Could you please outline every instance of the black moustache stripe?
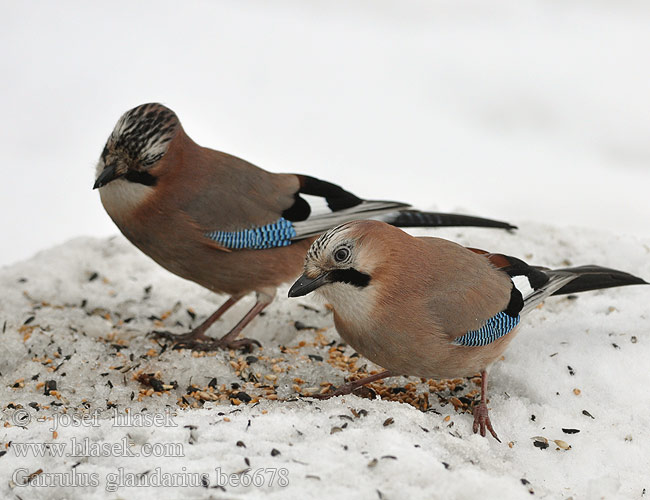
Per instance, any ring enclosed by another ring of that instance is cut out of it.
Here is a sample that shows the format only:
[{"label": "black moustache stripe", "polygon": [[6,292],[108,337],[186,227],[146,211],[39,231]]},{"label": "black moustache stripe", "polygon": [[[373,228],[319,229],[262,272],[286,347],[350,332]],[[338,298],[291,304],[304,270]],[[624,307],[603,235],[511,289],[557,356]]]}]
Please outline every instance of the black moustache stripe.
[{"label": "black moustache stripe", "polygon": [[361,288],[367,287],[371,279],[370,275],[363,273],[353,268],[348,269],[339,269],[331,271],[329,277],[329,282],[340,282],[349,284]]},{"label": "black moustache stripe", "polygon": [[136,171],[130,171],[125,174],[125,179],[131,182],[138,183],[149,186],[155,186],[157,182],[157,178],[154,176],[146,172]]}]

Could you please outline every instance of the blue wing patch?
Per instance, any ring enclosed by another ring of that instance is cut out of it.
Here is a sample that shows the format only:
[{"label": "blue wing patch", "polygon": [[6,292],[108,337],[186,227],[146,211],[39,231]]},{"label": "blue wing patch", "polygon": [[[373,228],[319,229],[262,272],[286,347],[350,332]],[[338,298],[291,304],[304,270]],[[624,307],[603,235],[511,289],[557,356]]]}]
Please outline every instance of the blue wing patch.
[{"label": "blue wing patch", "polygon": [[454,340],[452,344],[464,346],[483,346],[493,342],[499,338],[509,333],[520,321],[520,316],[513,317],[504,312],[500,312],[488,320],[480,329],[467,332],[466,334]]},{"label": "blue wing patch", "polygon": [[287,246],[291,244],[291,239],[296,236],[296,231],[291,222],[281,217],[278,221],[267,225],[255,228],[232,232],[222,231],[211,231],[204,235],[226,248],[233,249],[264,249]]}]

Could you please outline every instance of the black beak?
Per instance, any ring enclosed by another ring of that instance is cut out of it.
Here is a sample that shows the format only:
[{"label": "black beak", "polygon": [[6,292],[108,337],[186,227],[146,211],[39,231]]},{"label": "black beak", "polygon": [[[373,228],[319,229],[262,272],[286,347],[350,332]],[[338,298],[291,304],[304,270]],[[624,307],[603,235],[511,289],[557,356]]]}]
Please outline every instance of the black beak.
[{"label": "black beak", "polygon": [[327,272],[315,278],[310,278],[304,274],[293,284],[288,293],[288,297],[298,297],[306,295],[320,287],[330,282],[329,277],[330,273]]},{"label": "black beak", "polygon": [[116,175],[117,162],[115,162],[107,166],[106,166],[97,178],[93,186],[93,189],[101,188],[120,176]]}]

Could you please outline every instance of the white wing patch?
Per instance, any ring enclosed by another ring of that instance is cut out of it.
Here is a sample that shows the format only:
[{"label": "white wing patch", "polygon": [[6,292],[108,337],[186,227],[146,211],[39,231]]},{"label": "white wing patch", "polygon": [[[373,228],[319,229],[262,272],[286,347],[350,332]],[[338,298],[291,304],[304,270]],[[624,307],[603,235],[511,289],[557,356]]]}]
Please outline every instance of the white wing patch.
[{"label": "white wing patch", "polygon": [[527,276],[521,275],[511,278],[514,285],[520,292],[524,300],[531,295],[534,291]]}]

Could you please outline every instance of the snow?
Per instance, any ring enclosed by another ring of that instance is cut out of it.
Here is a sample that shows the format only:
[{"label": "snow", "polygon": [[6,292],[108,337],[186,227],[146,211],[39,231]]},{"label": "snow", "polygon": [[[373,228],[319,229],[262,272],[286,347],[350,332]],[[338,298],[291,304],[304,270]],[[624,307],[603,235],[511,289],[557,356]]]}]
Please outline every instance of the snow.
[{"label": "snow", "polygon": [[[640,498],[648,485],[649,455],[647,387],[650,383],[647,292],[642,286],[580,294],[577,299],[555,298],[531,313],[505,355],[491,370],[489,392],[492,421],[503,443],[472,434],[470,414],[457,412],[445,401],[476,387],[466,380],[461,392],[442,391],[439,397],[417,379],[392,378],[385,383],[395,388],[413,382],[419,393],[429,393],[430,409],[426,412],[397,401],[344,396],[325,401],[295,397],[294,378],[303,378],[302,388],[319,391],[321,382],[342,383],[347,373],[327,362],[330,341],[340,342],[326,307],[308,298],[287,300],[285,287],[264,315],[252,323],[245,333],[265,346],[251,354],[261,358],[237,375],[232,363],[249,355],[224,352],[197,358],[188,351],[166,350],[145,334],[154,328],[153,316],[162,318],[157,327],[182,332],[192,321],[187,309],[195,311],[194,325],[211,313],[224,298],[165,272],[120,236],[106,238],[80,237],[0,271],[2,343],[0,389],[3,427],[0,444],[8,453],[0,458],[1,498],[152,498],[237,498],[241,496],[280,498],[354,496],[360,498],[519,498],[531,496],[554,498]],[[650,278],[650,239],[581,228],[562,228],[514,219],[522,229],[515,233],[484,229],[417,230],[415,234],[433,234],[494,251],[505,251],[545,266],[592,263],[623,269]],[[277,376],[277,400],[261,399],[258,404],[208,401],[199,409],[182,409],[178,403],[191,383],[203,388],[216,377],[215,394],[237,382],[252,398],[265,392],[244,380],[249,372]],[[110,443],[123,450],[126,438],[132,453],[142,452],[144,446],[181,446],[163,449],[164,457],[125,456],[61,457],[16,456],[21,443],[65,443],[69,450],[86,439],[91,443]],[[95,477],[99,487],[27,487],[11,481],[42,468],[41,481],[56,473],[76,474],[76,482]],[[170,489],[155,486],[164,474],[207,475],[209,485]],[[167,425],[115,426],[115,411],[124,418],[127,407],[132,415],[168,415]],[[148,387],[133,378],[139,372],[155,373],[164,384],[178,383],[175,388],[137,399]],[[223,483],[225,476],[249,469],[265,485],[244,487]],[[252,303],[251,297],[218,320],[210,334],[224,332]],[[153,481],[154,486],[122,487],[108,493],[119,477]],[[59,418],[64,408],[72,415],[85,410],[87,426],[73,426]],[[56,380],[58,397],[45,395],[41,382]],[[543,450],[533,445],[535,436],[547,437],[551,446]],[[563,451],[552,440],[563,440],[572,448]],[[295,321],[317,328],[296,330]],[[565,434],[563,428],[580,429],[578,434]],[[274,486],[267,484],[273,469],[276,474]],[[289,486],[276,482],[285,473]],[[222,474],[219,489],[217,468]]]}]

